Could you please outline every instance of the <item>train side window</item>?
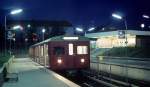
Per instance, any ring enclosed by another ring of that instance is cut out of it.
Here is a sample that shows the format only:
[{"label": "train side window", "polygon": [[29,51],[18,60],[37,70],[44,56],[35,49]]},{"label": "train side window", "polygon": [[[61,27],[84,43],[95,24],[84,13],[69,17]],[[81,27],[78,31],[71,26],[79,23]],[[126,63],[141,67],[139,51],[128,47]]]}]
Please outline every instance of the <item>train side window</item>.
[{"label": "train side window", "polygon": [[54,55],[59,56],[66,54],[65,53],[65,51],[63,47],[54,47]]},{"label": "train side window", "polygon": [[88,54],[88,47],[86,46],[77,46],[77,54]]},{"label": "train side window", "polygon": [[69,45],[69,55],[73,55],[73,44],[71,43],[69,43],[68,47]]}]

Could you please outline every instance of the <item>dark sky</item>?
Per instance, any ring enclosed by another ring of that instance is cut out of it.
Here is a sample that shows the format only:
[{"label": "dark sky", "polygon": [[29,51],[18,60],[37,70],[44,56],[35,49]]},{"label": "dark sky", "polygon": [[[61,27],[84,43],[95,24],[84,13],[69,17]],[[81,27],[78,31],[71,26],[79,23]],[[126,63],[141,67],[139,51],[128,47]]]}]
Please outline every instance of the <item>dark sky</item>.
[{"label": "dark sky", "polygon": [[13,19],[31,19],[50,20],[66,20],[70,21],[73,25],[91,25],[92,23],[96,25],[106,25],[112,22],[116,21],[111,17],[111,13],[114,12],[118,12],[124,16],[126,16],[127,21],[129,26],[136,26],[140,23],[146,20],[142,19],[141,15],[144,14],[150,15],[150,0],[0,0],[0,7],[5,13],[15,8],[20,8],[24,9],[24,12],[21,14],[14,17],[10,17]]}]

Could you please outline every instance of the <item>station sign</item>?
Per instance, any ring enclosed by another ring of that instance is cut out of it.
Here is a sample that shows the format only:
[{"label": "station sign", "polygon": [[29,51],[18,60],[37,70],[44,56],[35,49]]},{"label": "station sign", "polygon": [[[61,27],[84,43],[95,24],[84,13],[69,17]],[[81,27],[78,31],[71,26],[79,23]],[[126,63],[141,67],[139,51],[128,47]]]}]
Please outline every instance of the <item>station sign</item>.
[{"label": "station sign", "polygon": [[7,39],[13,39],[14,35],[12,31],[8,31],[7,34]]},{"label": "station sign", "polygon": [[125,31],[121,30],[119,30],[118,33],[118,38],[121,39],[125,39]]}]

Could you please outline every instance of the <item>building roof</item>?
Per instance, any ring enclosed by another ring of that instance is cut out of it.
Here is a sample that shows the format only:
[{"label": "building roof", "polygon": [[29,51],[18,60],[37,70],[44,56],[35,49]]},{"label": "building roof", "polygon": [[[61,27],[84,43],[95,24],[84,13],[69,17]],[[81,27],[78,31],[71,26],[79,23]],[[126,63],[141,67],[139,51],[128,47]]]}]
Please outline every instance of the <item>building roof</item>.
[{"label": "building roof", "polygon": [[[45,43],[52,41],[88,41],[90,40],[86,37],[82,36],[78,36],[74,35],[75,36],[65,35],[61,35],[63,36],[59,36],[53,37],[43,41],[33,45],[31,46],[35,46]],[[65,40],[64,37],[78,37],[78,39],[74,40],[76,39],[71,39]]]},{"label": "building roof", "polygon": [[94,33],[90,33],[85,35],[86,37],[91,38],[95,38],[109,36],[117,36],[118,35],[120,31],[127,32],[127,34],[134,35],[148,36],[150,36],[150,31],[146,31],[132,30],[117,30],[113,31],[101,32]]}]

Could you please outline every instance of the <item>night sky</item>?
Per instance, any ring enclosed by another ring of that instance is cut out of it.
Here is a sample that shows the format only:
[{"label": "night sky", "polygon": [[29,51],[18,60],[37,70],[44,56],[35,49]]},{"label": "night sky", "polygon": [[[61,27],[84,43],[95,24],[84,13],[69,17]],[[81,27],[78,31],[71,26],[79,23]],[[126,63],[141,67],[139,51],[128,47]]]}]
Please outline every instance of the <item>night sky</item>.
[{"label": "night sky", "polygon": [[[18,8],[22,8],[24,11],[23,13],[12,17],[11,15],[11,19],[23,19],[28,20],[32,19],[41,20],[66,20],[70,21],[73,25],[77,26],[81,25],[88,26],[93,24],[94,25],[106,25],[118,21],[116,22],[120,22],[111,17],[111,13],[115,12],[119,13],[124,16],[125,16],[128,22],[128,25],[133,27],[135,26],[139,26],[140,23],[147,22],[147,24],[150,23],[150,21],[143,19],[141,15],[144,14],[150,15],[150,0],[0,0],[0,9],[1,7],[0,13],[6,13],[12,9]],[[3,18],[1,14],[1,22],[3,21],[2,18]]]}]

